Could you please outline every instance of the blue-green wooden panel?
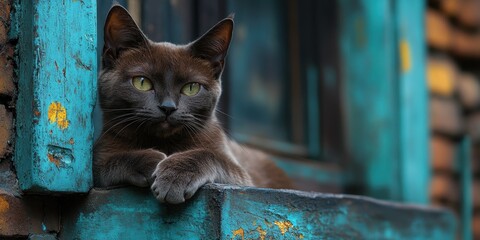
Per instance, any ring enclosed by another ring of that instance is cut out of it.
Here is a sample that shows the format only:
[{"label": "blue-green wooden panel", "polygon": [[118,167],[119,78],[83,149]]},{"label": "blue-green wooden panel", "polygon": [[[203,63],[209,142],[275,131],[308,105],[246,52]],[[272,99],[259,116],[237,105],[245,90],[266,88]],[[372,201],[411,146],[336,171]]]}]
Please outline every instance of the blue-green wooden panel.
[{"label": "blue-green wooden panel", "polygon": [[235,26],[232,41],[227,59],[228,76],[224,76],[229,86],[229,124],[233,137],[240,141],[256,144],[285,152],[302,153],[307,154],[306,148],[294,144],[292,137],[291,114],[290,74],[288,59],[288,31],[286,1],[269,0],[265,1],[246,0],[248,1],[228,1],[227,10],[235,13]]},{"label": "blue-green wooden panel", "polygon": [[473,239],[472,232],[472,223],[474,208],[473,203],[472,182],[473,180],[471,162],[472,164],[471,150],[472,146],[471,139],[466,137],[460,142],[460,147],[458,153],[459,165],[458,169],[460,169],[461,198],[460,211],[460,222],[461,226],[460,230],[461,234],[463,240],[469,240]]},{"label": "blue-green wooden panel", "polygon": [[397,39],[395,48],[397,61],[396,66],[398,74],[399,108],[398,106],[400,122],[400,167],[399,165],[401,190],[400,191],[402,201],[426,204],[429,202],[430,165],[429,156],[428,95],[426,76],[426,50],[424,21],[425,11],[425,1],[411,0],[397,0],[394,6],[396,19],[396,35]]},{"label": "blue-green wooden panel", "polygon": [[97,70],[96,57],[96,4],[95,0],[67,1],[54,0],[56,1],[16,1],[16,29],[18,37],[19,62],[18,69],[18,92],[16,124],[16,144],[14,160],[20,185],[23,190],[38,192],[87,192],[92,185],[91,161],[93,138],[92,113],[95,102]]},{"label": "blue-green wooden panel", "polygon": [[66,198],[63,203],[61,239],[242,239],[455,239],[456,221],[454,215],[450,212],[440,209],[405,205],[355,196],[300,192],[295,191],[248,188],[214,184],[210,184],[200,190],[192,200],[180,205],[166,205],[158,203],[147,189],[129,188],[109,190],[92,190],[89,195]]},{"label": "blue-green wooden panel", "polygon": [[401,199],[400,193],[398,165],[399,161],[399,144],[397,98],[398,93],[395,72],[396,47],[395,45],[392,1],[364,0],[342,0],[340,4],[340,16],[341,20],[340,33],[341,61],[343,82],[344,102],[346,130],[346,147],[351,160],[349,164],[351,179],[355,180],[354,184],[365,187],[364,193],[370,196],[387,199]]}]

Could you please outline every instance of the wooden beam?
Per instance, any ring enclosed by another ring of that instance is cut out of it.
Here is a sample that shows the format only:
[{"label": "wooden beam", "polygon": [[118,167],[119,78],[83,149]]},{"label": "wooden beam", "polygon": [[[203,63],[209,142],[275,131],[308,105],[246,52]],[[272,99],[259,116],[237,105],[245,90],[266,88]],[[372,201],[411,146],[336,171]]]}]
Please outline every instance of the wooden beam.
[{"label": "wooden beam", "polygon": [[456,221],[454,215],[449,211],[437,208],[423,207],[387,202],[359,196],[338,195],[282,190],[276,190],[240,187],[216,184],[211,184],[202,188],[192,199],[181,205],[168,205],[158,203],[148,189],[128,188],[109,190],[92,190],[90,194],[84,197],[78,196],[64,198],[62,214],[63,224],[59,238],[100,239],[222,239],[369,239],[454,239],[456,235]]},{"label": "wooden beam", "polygon": [[395,54],[397,62],[396,67],[397,78],[396,81],[398,95],[397,117],[399,117],[399,161],[398,165],[400,190],[401,201],[423,204],[429,204],[429,198],[428,193],[430,178],[429,149],[428,102],[428,95],[426,75],[426,56],[424,15],[425,11],[425,1],[409,0],[394,1],[395,30],[397,55]]},{"label": "wooden beam", "polygon": [[84,0],[80,1],[16,1],[17,14],[15,18],[18,38],[19,61],[18,70],[18,92],[16,124],[15,164],[20,185],[23,190],[33,192],[87,192],[92,185],[91,161],[93,138],[92,113],[95,104],[97,71],[96,52],[97,37],[96,32],[96,0]]}]

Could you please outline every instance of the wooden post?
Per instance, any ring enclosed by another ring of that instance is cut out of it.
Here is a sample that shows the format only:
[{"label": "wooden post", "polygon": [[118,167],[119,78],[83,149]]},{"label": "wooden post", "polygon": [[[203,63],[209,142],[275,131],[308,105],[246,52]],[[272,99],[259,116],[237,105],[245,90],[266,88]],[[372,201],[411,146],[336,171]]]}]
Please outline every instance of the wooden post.
[{"label": "wooden post", "polygon": [[340,29],[340,59],[342,70],[346,132],[346,147],[350,157],[349,168],[353,186],[364,188],[362,193],[379,198],[400,200],[397,165],[399,161],[398,114],[397,102],[398,92],[395,62],[396,51],[391,1],[364,0],[346,1],[339,1],[341,22]]},{"label": "wooden post", "polygon": [[354,1],[340,1],[340,12],[342,21],[340,33],[342,76],[344,80],[344,85],[347,149],[351,157],[349,177],[356,186],[364,187],[362,193],[379,198],[421,203],[428,203],[429,168],[428,163],[428,124],[427,93],[425,75],[424,13],[425,2],[416,0],[396,1],[356,0]]},{"label": "wooden post", "polygon": [[92,165],[91,161],[93,140],[92,112],[95,104],[97,71],[96,52],[97,37],[96,32],[96,0],[70,1],[57,1],[16,1],[16,33],[19,39],[18,48],[18,89],[15,156],[14,160],[20,185],[23,191],[38,192],[87,192],[92,185]]},{"label": "wooden post", "polygon": [[429,202],[428,192],[430,179],[429,150],[428,101],[428,94],[426,76],[426,52],[424,26],[425,2],[414,0],[398,0],[394,5],[396,21],[395,28],[396,26],[397,49],[396,56],[397,62],[399,102],[398,103],[400,137],[399,142],[400,164],[399,162],[400,192],[402,201],[426,204]]}]

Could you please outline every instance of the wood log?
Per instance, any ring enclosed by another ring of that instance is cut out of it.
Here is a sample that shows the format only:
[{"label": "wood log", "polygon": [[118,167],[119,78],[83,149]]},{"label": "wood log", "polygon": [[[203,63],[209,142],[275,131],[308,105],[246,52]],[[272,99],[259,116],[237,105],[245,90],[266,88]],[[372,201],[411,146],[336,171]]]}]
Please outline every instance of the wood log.
[{"label": "wood log", "polygon": [[452,40],[451,31],[451,27],[448,21],[445,16],[438,11],[430,9],[426,10],[426,38],[429,45],[435,48],[446,50],[450,48]]},{"label": "wood log", "polygon": [[457,148],[456,143],[453,141],[444,137],[438,136],[432,136],[430,140],[430,144],[431,164],[433,169],[439,171],[455,172],[455,162],[456,158],[455,156]]},{"label": "wood log", "polygon": [[428,58],[427,69],[427,76],[428,84],[430,92],[438,95],[447,96],[452,96],[457,89],[458,88],[456,79],[458,74],[456,66],[452,60],[446,57],[442,56],[431,56]]}]

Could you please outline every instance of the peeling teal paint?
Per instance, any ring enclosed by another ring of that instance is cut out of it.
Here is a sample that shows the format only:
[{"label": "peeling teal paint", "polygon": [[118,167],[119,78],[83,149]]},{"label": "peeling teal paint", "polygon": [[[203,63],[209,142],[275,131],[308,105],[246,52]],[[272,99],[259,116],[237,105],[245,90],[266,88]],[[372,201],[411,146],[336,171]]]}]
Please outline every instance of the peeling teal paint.
[{"label": "peeling teal paint", "polygon": [[137,189],[133,188],[108,190],[92,190],[88,197],[69,197],[61,204],[68,204],[62,215],[64,221],[60,238],[83,239],[292,239],[446,239],[455,239],[456,223],[454,215],[450,212],[442,209],[404,205],[355,196],[314,193],[240,187],[217,184],[210,184],[200,190],[192,200],[180,205],[167,205],[158,203],[148,189]]},{"label": "peeling teal paint", "polygon": [[16,149],[14,159],[20,185],[23,190],[37,192],[87,192],[92,185],[91,158],[93,139],[92,113],[95,102],[97,69],[96,56],[96,0],[85,0],[81,1],[59,1],[55,3],[48,1],[16,1],[17,10],[15,18],[16,32],[11,34],[18,36],[19,65],[18,70],[18,89],[16,135]]}]

